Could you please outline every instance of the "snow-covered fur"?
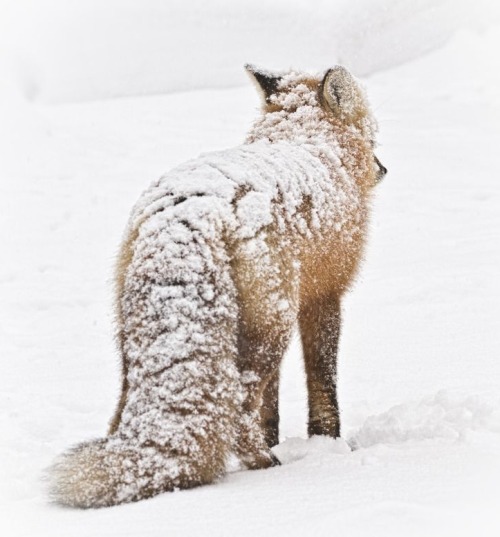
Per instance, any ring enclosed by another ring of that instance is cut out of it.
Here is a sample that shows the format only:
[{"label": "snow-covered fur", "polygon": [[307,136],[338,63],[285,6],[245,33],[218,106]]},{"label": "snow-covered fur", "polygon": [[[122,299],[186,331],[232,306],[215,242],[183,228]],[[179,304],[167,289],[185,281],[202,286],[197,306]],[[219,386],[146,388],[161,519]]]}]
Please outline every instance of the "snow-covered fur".
[{"label": "snow-covered fur", "polygon": [[293,72],[278,76],[248,67],[265,96],[264,110],[242,146],[201,156],[172,170],[149,187],[134,208],[120,254],[116,278],[118,339],[123,361],[123,391],[107,437],[80,444],[59,458],[52,470],[52,494],[58,502],[76,507],[100,507],[138,500],[165,491],[208,483],[223,475],[229,457],[234,454],[249,468],[265,468],[278,462],[269,449],[278,439],[277,389],[280,363],[295,322],[299,320],[304,346],[310,401],[309,433],[339,435],[339,423],[335,389],[335,355],[340,323],[340,298],[352,280],[361,255],[365,233],[370,192],[383,170],[373,154],[375,126],[362,91],[347,71],[339,66],[318,77]]}]

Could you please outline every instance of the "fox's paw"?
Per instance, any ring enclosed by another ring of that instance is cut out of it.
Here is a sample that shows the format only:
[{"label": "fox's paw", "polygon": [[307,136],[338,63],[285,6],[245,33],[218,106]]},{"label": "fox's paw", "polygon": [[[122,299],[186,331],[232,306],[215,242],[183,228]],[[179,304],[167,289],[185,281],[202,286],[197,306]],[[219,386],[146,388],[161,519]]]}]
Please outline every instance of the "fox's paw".
[{"label": "fox's paw", "polygon": [[269,450],[259,450],[261,451],[247,453],[240,455],[240,460],[249,470],[264,469],[281,465],[281,463],[277,457]]},{"label": "fox's paw", "polygon": [[275,455],[271,451],[272,465],[273,466],[280,466],[281,464],[281,463],[277,456]]}]

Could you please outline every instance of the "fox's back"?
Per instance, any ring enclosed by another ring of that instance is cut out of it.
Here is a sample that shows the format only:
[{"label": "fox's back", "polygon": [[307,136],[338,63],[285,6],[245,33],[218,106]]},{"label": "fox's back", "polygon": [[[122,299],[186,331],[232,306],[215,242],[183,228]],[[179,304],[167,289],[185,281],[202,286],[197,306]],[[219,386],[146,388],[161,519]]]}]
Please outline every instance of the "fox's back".
[{"label": "fox's back", "polygon": [[[239,258],[248,257],[254,265],[265,256],[285,255],[297,264],[306,263],[313,257],[319,262],[325,257],[341,265],[345,262],[340,258],[349,254],[351,245],[358,240],[363,227],[363,199],[355,181],[340,164],[334,170],[306,148],[285,142],[272,144],[263,141],[226,150],[204,154],[173,169],[151,185],[144,193],[136,205],[131,218],[131,229],[138,230],[142,225],[155,230],[155,220],[164,227],[170,222],[181,221],[188,227],[209,235],[217,228],[223,235],[230,253]],[[155,240],[169,241],[163,232],[157,235],[149,232],[150,240]]]}]

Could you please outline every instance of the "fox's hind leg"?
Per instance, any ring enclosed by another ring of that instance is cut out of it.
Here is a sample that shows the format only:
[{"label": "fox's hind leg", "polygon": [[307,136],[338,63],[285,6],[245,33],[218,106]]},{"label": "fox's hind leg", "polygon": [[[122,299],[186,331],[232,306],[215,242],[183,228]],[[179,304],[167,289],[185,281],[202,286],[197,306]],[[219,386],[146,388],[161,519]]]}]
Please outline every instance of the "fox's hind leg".
[{"label": "fox's hind leg", "polygon": [[271,448],[279,443],[279,393],[280,373],[279,369],[271,375],[263,394],[263,399],[261,409],[261,421],[267,445]]},{"label": "fox's hind leg", "polygon": [[337,396],[337,352],[341,321],[341,312],[339,296],[333,295],[328,295],[300,306],[299,321],[307,378],[309,413],[308,431],[309,435],[326,435],[334,437],[340,436],[340,420]]},{"label": "fox's hind leg", "polygon": [[[265,253],[256,257],[254,240],[251,244],[243,243],[233,258],[233,272],[238,293],[238,365],[245,394],[243,406],[245,412],[242,421],[241,433],[239,439],[239,459],[250,468],[262,468],[279,463],[269,448],[278,442],[278,389],[280,364],[291,337],[292,330],[297,317],[298,280],[295,266],[286,251],[275,249],[273,257]],[[267,231],[261,236],[256,236],[256,243],[262,246],[262,252],[268,252],[267,244],[279,245],[282,238]]]},{"label": "fox's hind leg", "polygon": [[[277,332],[270,326],[256,333],[248,330],[243,325],[239,337],[239,356],[238,360],[245,392],[245,399],[243,405],[244,412],[238,445],[238,454],[243,463],[250,469],[266,468],[280,463],[270,450],[270,442],[277,443],[277,407],[274,403],[277,396],[277,383],[279,379],[279,367],[290,337],[291,326]],[[265,396],[271,393],[273,397],[271,406],[265,405]]]}]

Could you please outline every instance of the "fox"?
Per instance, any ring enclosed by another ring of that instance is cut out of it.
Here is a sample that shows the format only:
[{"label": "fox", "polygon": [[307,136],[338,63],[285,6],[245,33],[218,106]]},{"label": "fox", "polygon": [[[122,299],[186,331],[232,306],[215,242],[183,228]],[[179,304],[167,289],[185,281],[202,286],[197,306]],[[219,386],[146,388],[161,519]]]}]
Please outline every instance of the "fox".
[{"label": "fox", "polygon": [[78,444],[57,458],[50,471],[50,494],[57,503],[78,508],[97,508],[141,500],[162,493],[212,483],[228,472],[228,461],[236,457],[242,468],[263,469],[281,464],[271,450],[279,441],[279,397],[280,365],[294,329],[298,325],[302,343],[308,395],[308,434],[340,437],[340,415],[337,396],[337,355],[341,324],[341,300],[354,282],[363,254],[374,187],[387,172],[375,154],[378,128],[362,86],[345,67],[338,65],[316,75],[294,70],[276,73],[248,65],[244,66],[260,92],[263,107],[241,146],[205,154],[176,167],[151,184],[132,210],[118,256],[115,279],[117,345],[122,359],[121,394],[106,437]]}]

